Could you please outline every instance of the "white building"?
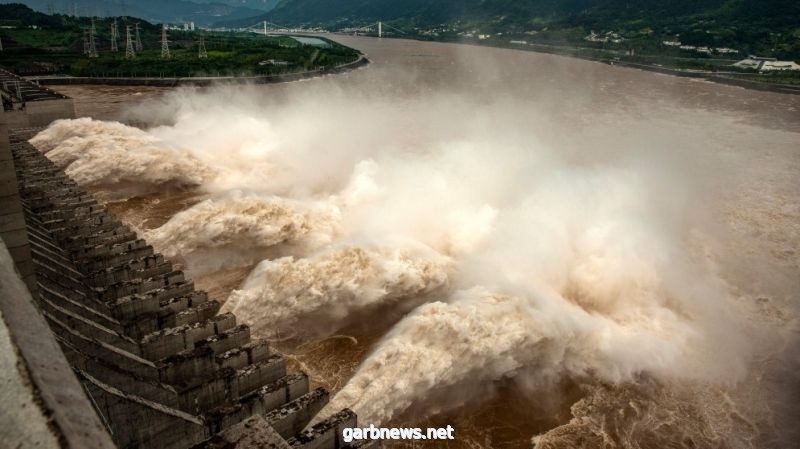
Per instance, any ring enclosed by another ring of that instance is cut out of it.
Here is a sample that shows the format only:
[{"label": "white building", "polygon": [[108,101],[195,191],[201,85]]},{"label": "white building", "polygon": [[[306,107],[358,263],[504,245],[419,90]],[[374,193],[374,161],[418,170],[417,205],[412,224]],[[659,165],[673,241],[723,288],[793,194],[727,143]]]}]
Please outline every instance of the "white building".
[{"label": "white building", "polygon": [[733,64],[733,66],[744,69],[748,69],[762,71],[789,70],[800,70],[800,64],[798,64],[793,61],[780,61],[775,58],[767,58],[750,55],[745,59]]},{"label": "white building", "polygon": [[584,40],[591,42],[600,42],[607,43],[605,42],[619,43],[623,42],[625,39],[621,37],[617,32],[609,31],[602,35],[599,35],[592,30],[589,35],[584,37]]}]

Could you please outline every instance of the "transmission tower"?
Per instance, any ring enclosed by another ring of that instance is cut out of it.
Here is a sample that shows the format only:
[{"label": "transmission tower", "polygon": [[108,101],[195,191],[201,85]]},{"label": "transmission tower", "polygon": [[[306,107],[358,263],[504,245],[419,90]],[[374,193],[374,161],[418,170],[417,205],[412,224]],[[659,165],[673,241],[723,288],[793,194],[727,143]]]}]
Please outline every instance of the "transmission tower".
[{"label": "transmission tower", "polygon": [[134,44],[131,37],[131,26],[127,25],[126,28],[126,51],[125,58],[130,59],[135,58]]},{"label": "transmission tower", "polygon": [[161,59],[169,59],[170,57],[169,43],[167,38],[166,25],[162,24],[161,48]]},{"label": "transmission tower", "polygon": [[198,57],[199,59],[203,59],[208,58],[208,56],[204,42],[204,36],[201,35],[199,44],[198,49]]},{"label": "transmission tower", "polygon": [[139,22],[135,23],[135,47],[137,52],[141,52],[143,50],[143,46],[141,40],[140,35]]},{"label": "transmission tower", "polygon": [[91,25],[89,37],[89,45],[88,54],[90,58],[96,58],[99,56],[96,48],[95,35],[96,32],[94,18],[91,18]]},{"label": "transmission tower", "polygon": [[117,42],[118,36],[118,32],[117,19],[115,18],[111,24],[111,51],[114,52],[118,52],[118,46]]},{"label": "transmission tower", "polygon": [[47,14],[50,15],[54,15],[55,11],[54,1],[50,0],[47,3]]}]

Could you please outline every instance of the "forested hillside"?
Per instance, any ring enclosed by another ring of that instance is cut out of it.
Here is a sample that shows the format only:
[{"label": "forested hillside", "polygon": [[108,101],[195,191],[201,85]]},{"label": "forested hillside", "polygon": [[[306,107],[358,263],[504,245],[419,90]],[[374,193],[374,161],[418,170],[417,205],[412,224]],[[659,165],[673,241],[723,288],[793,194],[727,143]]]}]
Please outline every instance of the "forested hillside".
[{"label": "forested hillside", "polygon": [[562,30],[572,38],[584,35],[592,30],[599,32],[613,31],[629,37],[651,36],[655,39],[678,37],[686,44],[736,48],[783,57],[800,58],[800,1],[793,0],[502,0],[282,0],[270,13],[246,20],[251,24],[260,19],[280,24],[318,26],[333,28],[369,23],[379,20],[408,27],[429,28],[438,25],[454,26],[463,30],[471,28],[487,33],[517,33]]}]

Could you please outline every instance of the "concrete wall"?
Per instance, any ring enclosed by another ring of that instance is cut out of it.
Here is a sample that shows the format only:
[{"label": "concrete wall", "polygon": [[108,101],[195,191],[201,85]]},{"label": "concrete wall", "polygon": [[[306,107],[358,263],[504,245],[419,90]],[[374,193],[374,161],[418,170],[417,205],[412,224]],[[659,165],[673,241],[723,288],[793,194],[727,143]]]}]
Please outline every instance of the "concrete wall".
[{"label": "concrete wall", "polygon": [[[0,386],[0,404],[4,405],[0,410],[0,432],[7,447],[25,449],[30,448],[59,449],[58,436],[52,432],[49,426],[46,411],[42,409],[37,401],[35,388],[32,383],[24,360],[20,355],[18,349],[11,339],[10,332],[0,310]],[[0,270],[3,270],[1,283],[8,282],[11,276],[15,276],[10,256],[4,248],[0,248]]]},{"label": "concrete wall", "polygon": [[27,237],[24,215],[17,186],[17,180],[15,168],[10,146],[8,132],[9,128],[7,124],[3,122],[5,116],[17,118],[21,115],[14,113],[1,113],[0,118],[0,237],[4,242],[20,274],[30,290],[35,291],[34,269],[31,258],[30,248]]},{"label": "concrete wall", "polygon": [[44,447],[113,449],[114,445],[44,320],[36,308],[32,297],[15,271],[11,256],[4,244],[0,243],[0,334],[0,396],[2,403],[0,410],[0,433],[3,447]]}]

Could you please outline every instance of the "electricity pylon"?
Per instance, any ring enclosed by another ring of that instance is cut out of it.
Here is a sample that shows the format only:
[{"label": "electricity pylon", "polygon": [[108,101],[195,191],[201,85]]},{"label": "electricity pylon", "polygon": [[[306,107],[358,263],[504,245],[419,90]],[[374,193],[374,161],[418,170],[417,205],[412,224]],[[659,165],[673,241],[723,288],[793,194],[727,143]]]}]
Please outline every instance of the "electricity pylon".
[{"label": "electricity pylon", "polygon": [[118,29],[116,17],[111,24],[111,51],[114,52],[118,52],[118,46],[117,42],[118,36]]},{"label": "electricity pylon", "polygon": [[88,54],[90,58],[96,58],[99,56],[96,48],[95,35],[95,31],[96,33],[94,18],[92,18],[89,39],[89,47]]},{"label": "electricity pylon", "polygon": [[170,53],[168,40],[167,38],[166,25],[162,24],[161,48],[161,59],[168,59],[171,57]]},{"label": "electricity pylon", "polygon": [[143,50],[143,46],[141,40],[140,35],[139,22],[135,23],[135,47],[137,52],[141,52]]},{"label": "electricity pylon", "polygon": [[131,26],[127,25],[126,28],[126,51],[125,58],[130,59],[135,58],[134,44],[131,37]]},{"label": "electricity pylon", "polygon": [[204,42],[204,36],[201,35],[199,44],[198,49],[198,57],[199,59],[203,59],[208,58],[208,56]]}]

